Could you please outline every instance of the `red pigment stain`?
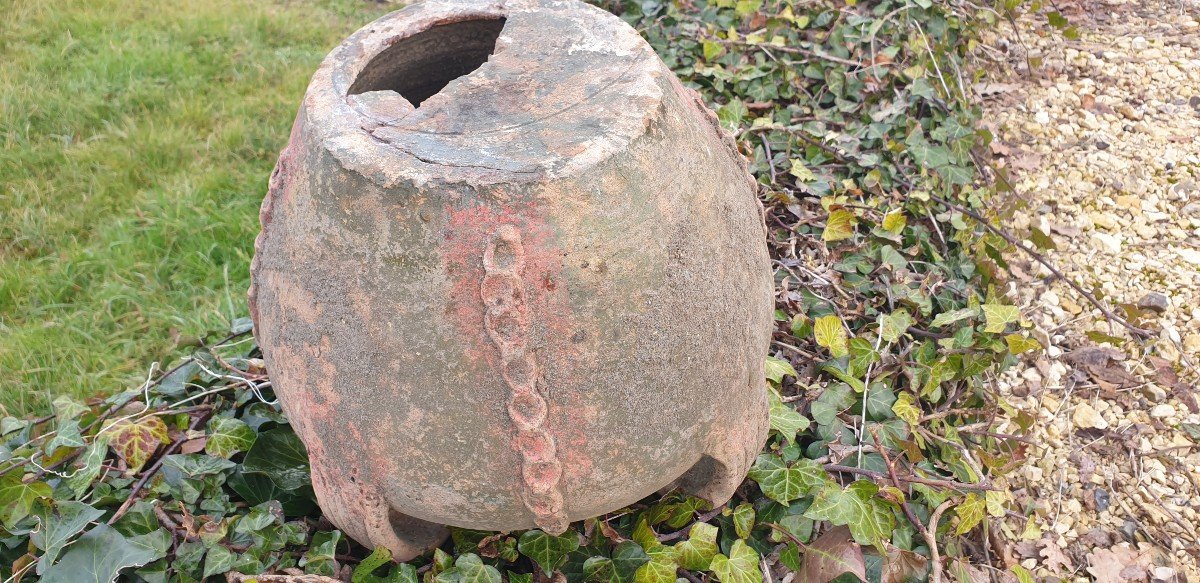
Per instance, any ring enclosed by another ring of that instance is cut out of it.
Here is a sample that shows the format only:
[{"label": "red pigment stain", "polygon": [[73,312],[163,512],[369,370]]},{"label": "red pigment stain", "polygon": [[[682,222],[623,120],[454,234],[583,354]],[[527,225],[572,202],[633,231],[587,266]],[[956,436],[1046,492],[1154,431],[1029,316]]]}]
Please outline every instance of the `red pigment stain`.
[{"label": "red pigment stain", "polygon": [[[548,398],[549,409],[545,425],[554,437],[557,457],[562,463],[564,485],[584,479],[592,471],[587,449],[587,428],[593,426],[595,414],[571,387],[588,382],[573,373],[574,363],[579,362],[578,346],[570,340],[578,328],[571,315],[567,281],[563,276],[563,252],[556,244],[554,229],[537,210],[536,202],[517,202],[478,204],[462,207],[448,204],[445,213],[448,218],[440,248],[443,268],[452,285],[445,313],[455,324],[466,346],[464,353],[469,360],[485,363],[502,385],[500,352],[485,330],[481,284],[484,280],[483,254],[495,232],[503,225],[512,225],[518,229],[524,250],[523,299],[529,330],[530,348],[535,350],[540,375],[539,386]],[[503,441],[511,443],[518,452],[525,445],[537,458],[546,444],[524,443],[511,427],[494,429]]]}]

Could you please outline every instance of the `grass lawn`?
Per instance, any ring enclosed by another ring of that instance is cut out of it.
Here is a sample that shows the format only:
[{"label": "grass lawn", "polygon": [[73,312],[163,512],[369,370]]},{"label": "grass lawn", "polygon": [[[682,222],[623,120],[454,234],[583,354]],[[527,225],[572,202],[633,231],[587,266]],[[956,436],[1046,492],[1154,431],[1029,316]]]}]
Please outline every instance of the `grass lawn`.
[{"label": "grass lawn", "polygon": [[277,153],[282,148],[308,79],[324,54],[346,35],[394,6],[356,0],[56,0],[52,2],[0,1],[0,233],[0,415],[40,411],[58,394],[84,396],[134,386],[153,360],[171,360],[181,346],[244,315],[248,270],[259,205]]}]

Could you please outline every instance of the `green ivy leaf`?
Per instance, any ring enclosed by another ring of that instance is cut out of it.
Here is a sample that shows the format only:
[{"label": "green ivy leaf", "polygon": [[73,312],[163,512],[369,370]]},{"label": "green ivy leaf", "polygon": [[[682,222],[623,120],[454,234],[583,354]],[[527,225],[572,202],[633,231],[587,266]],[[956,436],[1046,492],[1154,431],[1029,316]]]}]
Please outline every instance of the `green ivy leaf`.
[{"label": "green ivy leaf", "polygon": [[750,537],[751,531],[754,529],[756,513],[752,504],[744,502],[738,505],[733,512],[733,520],[735,531],[739,538],[745,539]]},{"label": "green ivy leaf", "polygon": [[767,497],[780,503],[786,505],[800,497],[806,495],[830,482],[830,478],[821,465],[810,459],[800,459],[787,465],[779,455],[765,453],[759,455],[754,465],[748,473],[748,477],[756,482]]},{"label": "green ivy leaf", "polygon": [[26,483],[23,479],[23,474],[18,471],[11,471],[0,477],[0,524],[10,529],[19,521],[29,515],[35,501],[41,498],[48,498],[52,496],[53,490],[49,485],[41,481],[33,481]]},{"label": "green ivy leaf", "polygon": [[897,399],[895,394],[890,387],[882,383],[873,383],[866,396],[866,413],[872,420],[881,421],[895,417],[893,407]]},{"label": "green ivy leaf", "polygon": [[676,553],[676,560],[680,567],[691,570],[708,570],[713,557],[718,553],[717,539],[718,527],[709,524],[696,522],[690,530],[688,539],[681,541],[674,546]]},{"label": "green ivy leaf", "polygon": [[763,579],[763,575],[759,566],[759,554],[742,540],[738,539],[732,544],[728,557],[720,554],[713,557],[710,565],[710,569],[721,583],[760,583]]},{"label": "green ivy leaf", "polygon": [[163,468],[180,472],[184,477],[195,478],[219,473],[233,468],[237,465],[225,459],[203,454],[174,454],[163,458]]},{"label": "green ivy leaf", "polygon": [[284,426],[275,428],[260,434],[246,455],[242,464],[243,472],[266,475],[275,485],[284,490],[294,490],[310,484],[309,463],[306,450],[302,442],[290,427]]},{"label": "green ivy leaf", "polygon": [[380,546],[374,549],[371,554],[360,562],[352,572],[351,583],[370,583],[373,572],[383,565],[391,562],[392,554],[388,548]]},{"label": "green ivy leaf", "polygon": [[65,481],[76,498],[82,496],[98,476],[101,470],[101,466],[108,448],[108,438],[102,435],[90,444],[80,457],[77,463],[78,467]]},{"label": "green ivy leaf", "polygon": [[784,441],[789,443],[793,441],[798,433],[807,429],[810,424],[809,420],[783,401],[778,392],[771,388],[768,395],[769,405],[770,428],[781,437]]},{"label": "green ivy leaf", "polygon": [[929,325],[934,328],[939,328],[977,315],[979,311],[978,308],[964,308],[938,314]]},{"label": "green ivy leaf", "polygon": [[839,414],[853,405],[855,399],[850,387],[844,384],[839,383],[827,386],[819,397],[811,404],[810,411],[813,420],[822,426],[829,426],[834,424]]},{"label": "green ivy leaf", "polygon": [[814,337],[819,346],[827,348],[835,358],[845,356],[849,353],[848,336],[840,318],[835,315],[827,315],[814,319]]},{"label": "green ivy leaf", "polygon": [[115,580],[122,569],[144,565],[165,556],[170,546],[171,537],[165,530],[160,529],[148,534],[128,538],[102,522],[89,531],[69,546],[59,562],[47,568],[41,583],[110,583]]},{"label": "green ivy leaf", "polygon": [[227,548],[219,544],[210,547],[205,557],[202,577],[206,579],[212,576],[222,574],[230,570],[234,564],[236,557],[234,553]]},{"label": "green ivy leaf", "polygon": [[837,526],[845,525],[849,527],[854,539],[861,544],[877,545],[889,537],[895,524],[895,518],[887,503],[877,497],[878,487],[874,483],[864,480],[857,480],[843,489],[835,484],[828,484],[817,495],[804,515],[817,520],[826,520]]},{"label": "green ivy leaf", "polygon": [[495,568],[482,562],[479,556],[469,553],[459,556],[453,566],[438,574],[434,579],[438,583],[501,583],[502,579],[499,571]]},{"label": "green ivy leaf", "polygon": [[520,553],[528,557],[541,567],[544,573],[549,577],[564,564],[568,554],[579,548],[579,534],[571,530],[560,536],[553,536],[537,529],[524,532],[518,540],[518,549]]},{"label": "green ivy leaf", "polygon": [[613,549],[611,558],[607,557],[591,557],[584,562],[583,569],[588,581],[596,581],[602,583],[631,583],[640,567],[650,562],[650,558],[638,543],[631,541],[623,541]]},{"label": "green ivy leaf", "polygon": [[38,558],[37,573],[42,575],[57,558],[60,552],[74,536],[83,531],[89,524],[102,516],[105,512],[84,503],[63,500],[52,505],[41,505],[36,515],[39,522],[39,528],[31,533],[31,540],[35,546],[45,552]]},{"label": "green ivy leaf", "polygon": [[236,453],[250,450],[258,436],[244,421],[231,417],[216,417],[207,423],[208,436],[204,451],[214,456],[227,459]]},{"label": "green ivy leaf", "polygon": [[334,576],[337,572],[336,549],[342,538],[342,532],[336,531],[322,531],[314,534],[309,547],[299,562],[299,566],[304,567],[305,573],[328,576]]}]

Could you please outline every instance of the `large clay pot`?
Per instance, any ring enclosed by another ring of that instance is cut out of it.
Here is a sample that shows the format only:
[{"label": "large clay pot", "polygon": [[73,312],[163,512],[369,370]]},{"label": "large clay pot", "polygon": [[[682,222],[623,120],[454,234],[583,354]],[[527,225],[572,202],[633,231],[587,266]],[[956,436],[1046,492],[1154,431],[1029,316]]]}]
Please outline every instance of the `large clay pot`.
[{"label": "large clay pot", "polygon": [[273,385],[293,426],[308,448],[317,500],[331,521],[365,546],[386,546],[402,560],[440,543],[447,525],[501,531],[538,527],[557,534],[574,521],[613,511],[672,484],[720,504],[730,498],[766,437],[767,421],[763,368],[772,316],[772,284],[760,203],[739,152],[694,92],[683,87],[632,28],[606,12],[573,0],[520,0],[492,4],[439,0],[412,5],[361,28],[332,52],[316,72],[270,183],[252,270],[251,311]]}]

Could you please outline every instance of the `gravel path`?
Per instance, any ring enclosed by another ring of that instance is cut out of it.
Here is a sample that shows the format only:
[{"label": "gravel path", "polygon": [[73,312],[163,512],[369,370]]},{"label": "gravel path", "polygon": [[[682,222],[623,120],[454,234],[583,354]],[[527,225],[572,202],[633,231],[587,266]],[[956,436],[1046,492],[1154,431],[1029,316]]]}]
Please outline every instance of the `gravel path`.
[{"label": "gravel path", "polygon": [[1010,404],[1036,417],[1028,460],[1013,478],[1017,501],[1032,515],[1028,523],[1016,517],[1003,523],[1010,557],[1042,576],[1084,581],[1200,581],[1200,408],[1196,389],[1200,342],[1200,23],[1200,0],[1138,2],[1110,0],[1057,4],[1082,36],[1071,41],[1039,20],[1022,22],[1019,31],[1002,30],[985,51],[1007,65],[1007,71],[992,70],[979,89],[993,134],[995,162],[1011,174],[1013,216],[1006,228],[1043,247],[1048,234],[1057,248],[1044,252],[1065,274],[1124,314],[1126,305],[1143,325],[1161,333],[1149,343],[1103,342],[1109,336],[1129,338],[1119,327],[1112,327],[1086,299],[1027,257],[1011,254],[1012,298],[1028,309],[1035,334],[1049,347],[1043,355],[999,380]]}]

